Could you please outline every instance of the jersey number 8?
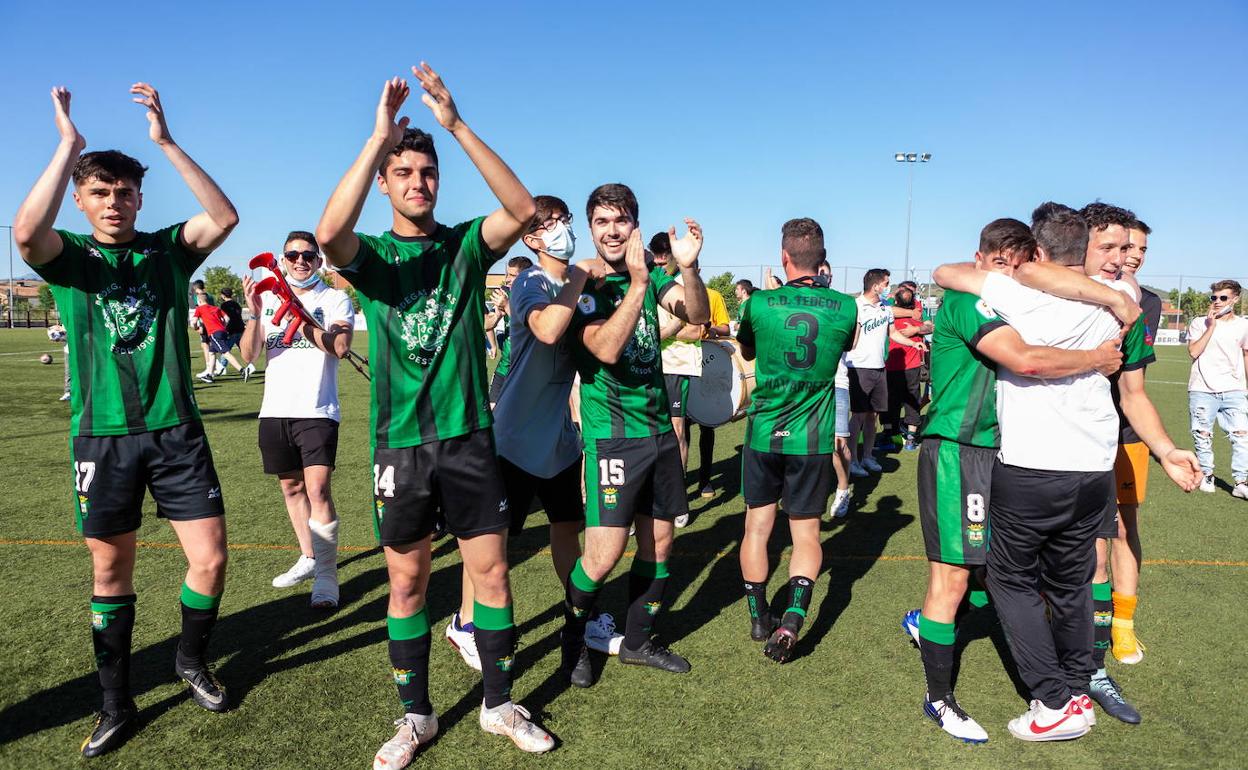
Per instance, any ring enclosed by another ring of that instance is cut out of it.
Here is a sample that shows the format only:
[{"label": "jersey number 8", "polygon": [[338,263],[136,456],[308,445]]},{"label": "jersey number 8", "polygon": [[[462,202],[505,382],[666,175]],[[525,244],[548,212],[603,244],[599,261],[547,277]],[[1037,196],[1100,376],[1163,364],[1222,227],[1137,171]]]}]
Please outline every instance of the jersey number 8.
[{"label": "jersey number 8", "polygon": [[986,519],[986,514],[984,500],[981,494],[973,493],[966,496],[966,517],[969,522],[974,523],[981,523]]}]

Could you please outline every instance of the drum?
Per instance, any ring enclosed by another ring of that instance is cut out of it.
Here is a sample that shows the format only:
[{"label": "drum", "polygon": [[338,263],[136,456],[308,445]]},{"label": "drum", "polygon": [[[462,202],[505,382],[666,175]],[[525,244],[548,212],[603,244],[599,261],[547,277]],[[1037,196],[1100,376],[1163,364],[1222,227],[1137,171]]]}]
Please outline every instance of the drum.
[{"label": "drum", "polygon": [[754,363],[743,358],[736,340],[725,339],[721,340],[703,340],[702,345],[703,366],[701,377],[691,377],[687,402],[687,415],[692,421],[707,427],[716,427],[744,417],[754,388]]}]

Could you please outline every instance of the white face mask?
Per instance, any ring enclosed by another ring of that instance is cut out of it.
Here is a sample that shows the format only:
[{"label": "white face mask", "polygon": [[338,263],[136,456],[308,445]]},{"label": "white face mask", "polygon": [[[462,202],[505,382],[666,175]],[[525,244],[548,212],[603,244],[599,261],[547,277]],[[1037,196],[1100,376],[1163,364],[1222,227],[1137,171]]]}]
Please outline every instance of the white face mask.
[{"label": "white face mask", "polygon": [[556,221],[553,227],[545,231],[541,236],[543,251],[553,257],[567,263],[575,254],[575,236],[567,224],[561,221]]}]

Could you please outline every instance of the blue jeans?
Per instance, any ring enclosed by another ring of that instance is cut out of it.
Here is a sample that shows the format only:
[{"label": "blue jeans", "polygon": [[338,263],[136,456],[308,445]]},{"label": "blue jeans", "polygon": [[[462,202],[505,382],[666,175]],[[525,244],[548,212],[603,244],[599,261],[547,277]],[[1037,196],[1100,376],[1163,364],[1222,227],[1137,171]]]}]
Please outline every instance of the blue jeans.
[{"label": "blue jeans", "polygon": [[1233,478],[1236,483],[1248,480],[1248,394],[1244,391],[1235,391],[1220,393],[1189,391],[1189,407],[1191,419],[1191,429],[1196,453],[1204,475],[1213,475],[1214,461],[1212,443],[1214,418],[1228,435],[1232,449],[1231,465]]}]

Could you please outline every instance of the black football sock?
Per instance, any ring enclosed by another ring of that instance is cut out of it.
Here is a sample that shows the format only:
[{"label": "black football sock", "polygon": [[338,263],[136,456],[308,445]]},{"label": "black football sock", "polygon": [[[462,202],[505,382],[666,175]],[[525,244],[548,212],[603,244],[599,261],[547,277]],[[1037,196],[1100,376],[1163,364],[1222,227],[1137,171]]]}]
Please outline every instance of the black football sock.
[{"label": "black football sock", "polygon": [[214,626],[217,620],[221,595],[209,596],[196,592],[184,583],[181,594],[181,607],[182,623],[178,649],[179,664],[188,668],[196,668],[204,666],[206,649]]},{"label": "black football sock", "polygon": [[665,562],[653,562],[635,557],[630,570],[629,588],[630,602],[623,644],[630,650],[637,650],[650,639],[656,617],[662,607],[664,590],[668,576],[668,571]]},{"label": "black football sock", "polygon": [[766,594],[766,583],[758,583],[744,582],[743,586],[746,598],[748,611],[752,620],[757,620],[764,617],[768,614],[768,604]]},{"label": "black football sock", "polygon": [[781,621],[783,625],[787,626],[795,631],[799,631],[806,618],[813,591],[813,580],[802,576],[797,576],[790,579],[789,584],[789,604],[785,611]]},{"label": "black football sock", "polygon": [[92,639],[99,680],[103,691],[104,710],[116,711],[131,704],[129,676],[132,636],[135,618],[136,594],[112,597],[92,596],[91,605]]},{"label": "black football sock", "polygon": [[512,605],[496,609],[474,601],[473,619],[477,647],[481,662],[484,694],[483,700],[485,708],[494,708],[510,700],[515,632]]},{"label": "black football sock", "polygon": [[431,644],[430,627],[426,608],[422,608],[415,615],[399,618],[387,616],[387,626],[389,641],[388,648],[393,677],[404,712],[428,716],[434,712],[428,696],[428,673]]}]

